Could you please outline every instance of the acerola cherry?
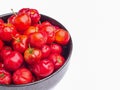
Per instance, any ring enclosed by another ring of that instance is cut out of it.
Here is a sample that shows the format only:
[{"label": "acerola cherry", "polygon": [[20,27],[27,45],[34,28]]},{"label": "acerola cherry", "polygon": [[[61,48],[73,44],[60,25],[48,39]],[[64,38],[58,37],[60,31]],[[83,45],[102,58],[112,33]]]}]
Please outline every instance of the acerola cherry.
[{"label": "acerola cherry", "polygon": [[61,55],[57,53],[53,53],[49,55],[48,59],[52,61],[54,64],[55,70],[57,70],[64,64],[65,60],[65,58]]},{"label": "acerola cherry", "polygon": [[31,24],[31,19],[29,15],[25,14],[18,14],[14,17],[16,18],[12,18],[14,19],[12,22],[13,26],[14,24],[16,28],[20,33],[23,33],[27,28],[28,30],[28,28]]},{"label": "acerola cherry", "polygon": [[0,69],[0,84],[4,84],[7,85],[11,84],[12,79],[11,78],[11,74],[7,71],[3,69]]},{"label": "acerola cherry", "polygon": [[24,34],[27,35],[32,34],[30,33],[38,32],[40,30],[35,26],[31,26],[26,30],[25,30]]},{"label": "acerola cherry", "polygon": [[45,44],[46,45],[42,45],[41,50],[42,54],[42,58],[44,58],[48,57],[51,52],[51,49],[49,45]]},{"label": "acerola cherry", "polygon": [[1,49],[0,53],[0,57],[3,62],[7,57],[7,56],[11,54],[12,50],[13,49],[9,46],[5,46]]},{"label": "acerola cherry", "polygon": [[52,43],[50,46],[51,50],[52,53],[56,53],[61,54],[62,52],[62,46],[56,43]]},{"label": "acerola cherry", "polygon": [[16,71],[19,67],[20,69],[20,65],[21,66],[23,62],[23,58],[22,54],[17,51],[13,51],[12,53],[5,58],[4,63],[5,69],[9,71]]},{"label": "acerola cherry", "polygon": [[12,40],[12,36],[14,36],[17,32],[15,26],[9,23],[5,23],[1,29],[0,30],[0,39],[4,41],[11,41]]},{"label": "acerola cherry", "polygon": [[14,39],[12,43],[13,49],[21,53],[25,53],[23,52],[28,48],[27,39],[28,39],[27,35],[19,35],[19,36],[12,38]]},{"label": "acerola cherry", "polygon": [[37,32],[30,34],[28,37],[28,41],[32,47],[41,48],[42,45],[46,44],[47,40],[47,34],[44,32]]},{"label": "acerola cherry", "polygon": [[48,59],[44,59],[42,60],[38,63],[31,66],[31,69],[34,74],[39,77],[46,77],[52,73],[53,73],[54,69],[54,64]]},{"label": "acerola cherry", "polygon": [[50,25],[52,26],[48,25],[50,26],[47,25],[45,27],[44,25],[41,29],[45,32],[46,32],[48,37],[47,42],[49,44],[55,41],[55,30],[54,26]]},{"label": "acerola cherry", "polygon": [[29,48],[25,50],[24,54],[24,58],[27,63],[30,64],[38,63],[40,60],[42,56],[42,53],[40,49],[33,48]]},{"label": "acerola cherry", "polygon": [[19,69],[13,73],[13,77],[12,77],[14,85],[15,84],[24,84],[31,83],[33,79],[32,73],[26,68],[21,68]]},{"label": "acerola cherry", "polygon": [[19,10],[18,14],[26,13],[27,14],[30,16],[32,22],[32,26],[33,25],[39,22],[39,21],[41,17],[41,16],[38,11],[39,10],[27,8],[22,8],[24,9]]},{"label": "acerola cherry", "polygon": [[69,35],[68,31],[67,31],[63,29],[58,29],[56,33],[55,34],[55,42],[56,42],[62,45],[66,45],[70,39],[70,35]]}]

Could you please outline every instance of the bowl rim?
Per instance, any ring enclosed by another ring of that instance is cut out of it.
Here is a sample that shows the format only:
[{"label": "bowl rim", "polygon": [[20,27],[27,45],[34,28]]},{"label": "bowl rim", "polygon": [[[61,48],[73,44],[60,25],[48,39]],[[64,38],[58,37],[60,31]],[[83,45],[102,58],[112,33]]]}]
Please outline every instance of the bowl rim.
[{"label": "bowl rim", "polygon": [[[67,63],[68,63],[72,54],[72,50],[73,50],[73,41],[72,41],[71,35],[70,35],[70,41],[69,41],[71,45],[70,45],[70,51],[68,56],[64,64],[57,71],[53,72],[52,74],[42,79],[34,82],[28,83],[28,84],[20,84],[20,85],[14,85],[14,84],[10,84],[10,85],[3,85],[3,84],[0,84],[0,86],[3,86],[3,87],[24,87],[24,86],[30,86],[31,85],[37,84],[41,82],[43,82],[53,77],[54,76],[58,73],[66,66]],[[55,19],[49,16],[43,14],[41,14],[41,17],[47,17],[47,18],[50,18],[51,20],[53,20],[59,24],[67,31],[69,32],[62,24]],[[11,13],[2,14],[2,15],[0,15],[0,18],[5,17],[5,16],[14,15]],[[70,33],[69,33],[70,34]]]}]

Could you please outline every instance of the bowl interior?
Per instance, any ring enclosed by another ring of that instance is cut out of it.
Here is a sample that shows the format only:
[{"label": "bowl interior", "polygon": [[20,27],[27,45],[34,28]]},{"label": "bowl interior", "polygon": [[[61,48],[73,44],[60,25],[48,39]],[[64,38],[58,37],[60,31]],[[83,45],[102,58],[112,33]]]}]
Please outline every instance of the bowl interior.
[{"label": "bowl interior", "polygon": [[[45,80],[49,79],[49,78],[54,76],[54,75],[62,70],[62,69],[68,62],[72,52],[72,45],[73,47],[71,36],[70,39],[67,45],[62,47],[63,49],[63,53],[62,54],[65,58],[66,60],[63,66],[55,72],[49,76],[41,80],[33,82],[28,84],[18,85],[6,85],[9,86],[20,86],[29,85],[42,82]],[[46,21],[48,21],[52,24],[66,30],[69,32],[63,25],[54,19],[48,16],[41,14],[41,19],[40,20],[41,22]],[[4,22],[7,22],[7,20],[12,14],[13,13],[10,13],[6,14],[0,15],[0,18],[4,20]],[[4,86],[4,85],[3,84],[3,86]]]}]

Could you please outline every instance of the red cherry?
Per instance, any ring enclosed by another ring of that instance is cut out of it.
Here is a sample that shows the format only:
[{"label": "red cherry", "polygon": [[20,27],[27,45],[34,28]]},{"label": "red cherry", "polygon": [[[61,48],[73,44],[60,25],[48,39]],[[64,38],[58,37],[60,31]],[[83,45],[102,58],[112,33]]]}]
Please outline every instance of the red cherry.
[{"label": "red cherry", "polygon": [[0,39],[4,41],[11,41],[12,40],[12,36],[13,36],[17,33],[16,29],[14,25],[8,23],[8,24],[5,23],[1,29],[0,27]]},{"label": "red cherry", "polygon": [[24,58],[27,63],[30,64],[38,63],[40,60],[42,56],[42,53],[40,49],[33,48],[29,48],[25,50],[24,54]]},{"label": "red cherry", "polygon": [[49,55],[48,59],[52,61],[54,64],[55,70],[57,70],[64,64],[65,60],[65,58],[61,55],[57,53],[53,53]]},{"label": "red cherry", "polygon": [[28,13],[30,13],[30,15],[32,22],[33,25],[39,22],[39,21],[41,17],[41,16],[37,10],[35,9],[30,9]]},{"label": "red cherry", "polygon": [[42,45],[46,44],[47,40],[47,34],[44,32],[37,32],[30,34],[28,37],[28,41],[32,47],[41,48]]},{"label": "red cherry", "polygon": [[16,18],[12,18],[14,19],[12,22],[13,26],[14,24],[16,28],[20,33],[23,33],[27,28],[28,30],[28,28],[31,24],[31,19],[29,15],[25,14],[18,14],[14,17]]},{"label": "red cherry", "polygon": [[69,41],[70,40],[70,36],[68,32],[69,31],[67,31],[63,29],[57,29],[57,32],[55,34],[55,42],[56,42],[62,45],[66,45]]},{"label": "red cherry", "polygon": [[5,46],[1,49],[0,53],[0,57],[3,62],[7,57],[7,56],[11,54],[12,50],[13,49],[9,46]]},{"label": "red cherry", "polygon": [[11,74],[7,71],[3,69],[0,69],[0,84],[4,84],[7,85],[11,84],[12,79],[11,78]]},{"label": "red cherry", "polygon": [[12,43],[13,49],[21,53],[25,53],[23,52],[28,48],[27,41],[28,38],[27,35],[20,35],[16,37],[15,37]]},{"label": "red cherry", "polygon": [[35,24],[34,26],[38,28],[39,30],[43,30],[41,29],[46,26],[51,26],[53,24],[49,23],[51,22],[45,21],[40,24]]},{"label": "red cherry", "polygon": [[32,73],[26,68],[19,68],[21,69],[16,69],[18,70],[14,72],[13,75],[12,79],[13,79],[14,84],[24,84],[31,83],[33,79]]},{"label": "red cherry", "polygon": [[30,33],[38,32],[40,30],[35,26],[31,26],[26,30],[25,30],[24,34],[27,35],[32,34]]},{"label": "red cherry", "polygon": [[62,52],[62,46],[56,43],[52,43],[50,46],[51,50],[52,53],[56,53],[61,54]]},{"label": "red cherry", "polygon": [[19,14],[28,12],[29,10],[29,8],[23,8],[19,10]]},{"label": "red cherry", "polygon": [[19,10],[18,14],[24,13],[28,14],[31,18],[32,22],[32,26],[33,25],[39,22],[39,21],[41,17],[41,16],[38,11],[39,10],[27,8],[22,8],[24,9]]},{"label": "red cherry", "polygon": [[42,54],[42,58],[44,58],[48,57],[51,52],[51,50],[50,46],[45,44],[46,45],[42,45],[41,50]]},{"label": "red cherry", "polygon": [[18,53],[20,52],[14,51],[12,53],[5,58],[4,63],[5,69],[9,71],[16,71],[19,67],[20,69],[20,65],[21,66],[23,62],[23,58],[22,54]]},{"label": "red cherry", "polygon": [[44,59],[42,60],[38,63],[31,66],[31,69],[34,74],[39,77],[46,77],[53,73],[54,69],[54,66],[52,62],[48,59]]},{"label": "red cherry", "polygon": [[54,26],[50,25],[52,26],[48,25],[50,26],[47,25],[45,27],[44,25],[41,29],[45,32],[46,32],[48,37],[47,42],[49,44],[55,41],[55,30]]}]

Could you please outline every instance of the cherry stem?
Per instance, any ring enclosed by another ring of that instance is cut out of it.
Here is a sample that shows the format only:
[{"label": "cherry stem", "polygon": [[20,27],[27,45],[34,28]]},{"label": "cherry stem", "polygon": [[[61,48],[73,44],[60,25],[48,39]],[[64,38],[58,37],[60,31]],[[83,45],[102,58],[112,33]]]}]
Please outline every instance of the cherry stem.
[{"label": "cherry stem", "polygon": [[15,16],[17,16],[17,12],[16,14],[12,8],[11,10]]},{"label": "cherry stem", "polygon": [[31,48],[30,43],[28,45],[29,49],[29,53],[32,54],[33,52],[33,48]]},{"label": "cherry stem", "polygon": [[31,49],[30,43],[29,42],[28,47]]}]

